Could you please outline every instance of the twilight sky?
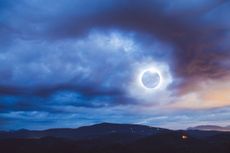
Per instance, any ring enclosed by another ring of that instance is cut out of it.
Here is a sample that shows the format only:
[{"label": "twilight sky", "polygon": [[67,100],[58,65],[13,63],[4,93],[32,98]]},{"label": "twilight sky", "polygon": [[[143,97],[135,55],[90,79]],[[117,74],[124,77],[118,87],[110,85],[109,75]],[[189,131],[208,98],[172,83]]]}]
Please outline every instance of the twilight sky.
[{"label": "twilight sky", "polygon": [[[204,124],[230,125],[230,2],[226,0],[137,0],[6,0],[0,0],[0,130],[19,129],[23,128],[34,129],[41,129],[61,127],[75,127],[103,122],[128,123],[136,123],[175,129]],[[160,75],[161,81],[157,88],[144,88],[140,78],[144,71],[154,68]]]}]

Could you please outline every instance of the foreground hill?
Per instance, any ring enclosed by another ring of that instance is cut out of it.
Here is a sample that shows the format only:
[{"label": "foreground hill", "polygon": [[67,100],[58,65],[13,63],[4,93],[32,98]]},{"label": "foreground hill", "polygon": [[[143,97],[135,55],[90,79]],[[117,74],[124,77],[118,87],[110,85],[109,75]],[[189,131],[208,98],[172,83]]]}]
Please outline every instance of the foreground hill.
[{"label": "foreground hill", "polygon": [[185,131],[181,130],[177,131],[170,130],[140,125],[120,124],[103,123],[100,124],[73,129],[54,129],[39,131],[22,130],[13,132],[1,132],[0,137],[0,153],[48,153],[52,152],[59,153],[127,153],[168,153],[172,152],[181,153],[230,153],[230,132],[208,131],[189,130]]},{"label": "foreground hill", "polygon": [[33,139],[37,139],[47,137],[63,138],[67,139],[80,140],[85,139],[83,140],[88,140],[100,138],[117,139],[122,138],[121,141],[127,141],[131,139],[137,139],[148,136],[153,135],[160,133],[170,131],[167,129],[157,128],[143,125],[127,124],[120,124],[104,123],[100,123],[102,124],[98,124],[90,126],[85,126],[78,128],[73,129],[71,128],[66,128],[52,129],[37,131],[33,130],[22,130],[7,132],[0,132],[0,139],[19,138]]}]

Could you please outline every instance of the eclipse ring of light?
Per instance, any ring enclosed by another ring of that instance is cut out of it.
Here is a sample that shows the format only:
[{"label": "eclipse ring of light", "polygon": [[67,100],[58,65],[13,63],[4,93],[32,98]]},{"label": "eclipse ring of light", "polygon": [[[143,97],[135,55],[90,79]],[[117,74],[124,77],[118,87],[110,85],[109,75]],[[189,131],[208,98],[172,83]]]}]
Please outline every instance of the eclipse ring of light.
[{"label": "eclipse ring of light", "polygon": [[160,85],[162,81],[162,78],[160,73],[157,69],[153,68],[149,68],[151,69],[147,69],[143,71],[142,72],[139,77],[139,80],[142,86],[143,87],[147,89],[157,89]]}]

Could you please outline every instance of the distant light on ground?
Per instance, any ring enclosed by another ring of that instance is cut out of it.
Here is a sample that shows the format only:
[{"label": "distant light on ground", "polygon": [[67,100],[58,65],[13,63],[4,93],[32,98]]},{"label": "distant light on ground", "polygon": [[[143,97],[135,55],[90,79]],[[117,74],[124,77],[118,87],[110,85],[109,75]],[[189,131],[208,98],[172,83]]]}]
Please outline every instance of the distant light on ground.
[{"label": "distant light on ground", "polygon": [[180,138],[185,139],[187,139],[189,137],[185,135],[181,135],[183,136]]}]

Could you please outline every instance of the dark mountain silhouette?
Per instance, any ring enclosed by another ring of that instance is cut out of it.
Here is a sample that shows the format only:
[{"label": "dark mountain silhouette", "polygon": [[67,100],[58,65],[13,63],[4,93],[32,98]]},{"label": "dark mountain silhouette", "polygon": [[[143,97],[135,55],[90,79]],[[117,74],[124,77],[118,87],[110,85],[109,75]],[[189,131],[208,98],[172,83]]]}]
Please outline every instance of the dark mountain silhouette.
[{"label": "dark mountain silhouette", "polygon": [[183,130],[171,130],[140,125],[124,124],[119,124],[103,123],[90,126],[86,126],[74,129],[52,129],[40,131],[25,130],[20,130],[12,132],[0,132],[0,153],[48,153],[52,152],[59,153],[168,153],[172,152],[181,153],[230,153],[230,132],[216,131]]},{"label": "dark mountain silhouette", "polygon": [[223,127],[214,125],[198,125],[200,126],[190,127],[189,126],[188,130],[195,130],[210,131],[230,131],[230,126]]},{"label": "dark mountain silhouette", "polygon": [[27,138],[36,139],[46,137],[51,137],[62,138],[78,140],[85,139],[83,140],[107,137],[109,138],[112,134],[113,138],[118,137],[116,138],[122,137],[122,140],[124,140],[132,138],[132,139],[144,137],[156,134],[163,132],[170,131],[167,129],[158,128],[147,126],[142,125],[124,124],[100,123],[102,124],[98,124],[90,126],[85,126],[78,128],[75,129],[67,128],[51,129],[38,131],[32,130],[27,130],[25,129],[16,131],[8,132],[0,132],[0,139],[13,138]]}]

